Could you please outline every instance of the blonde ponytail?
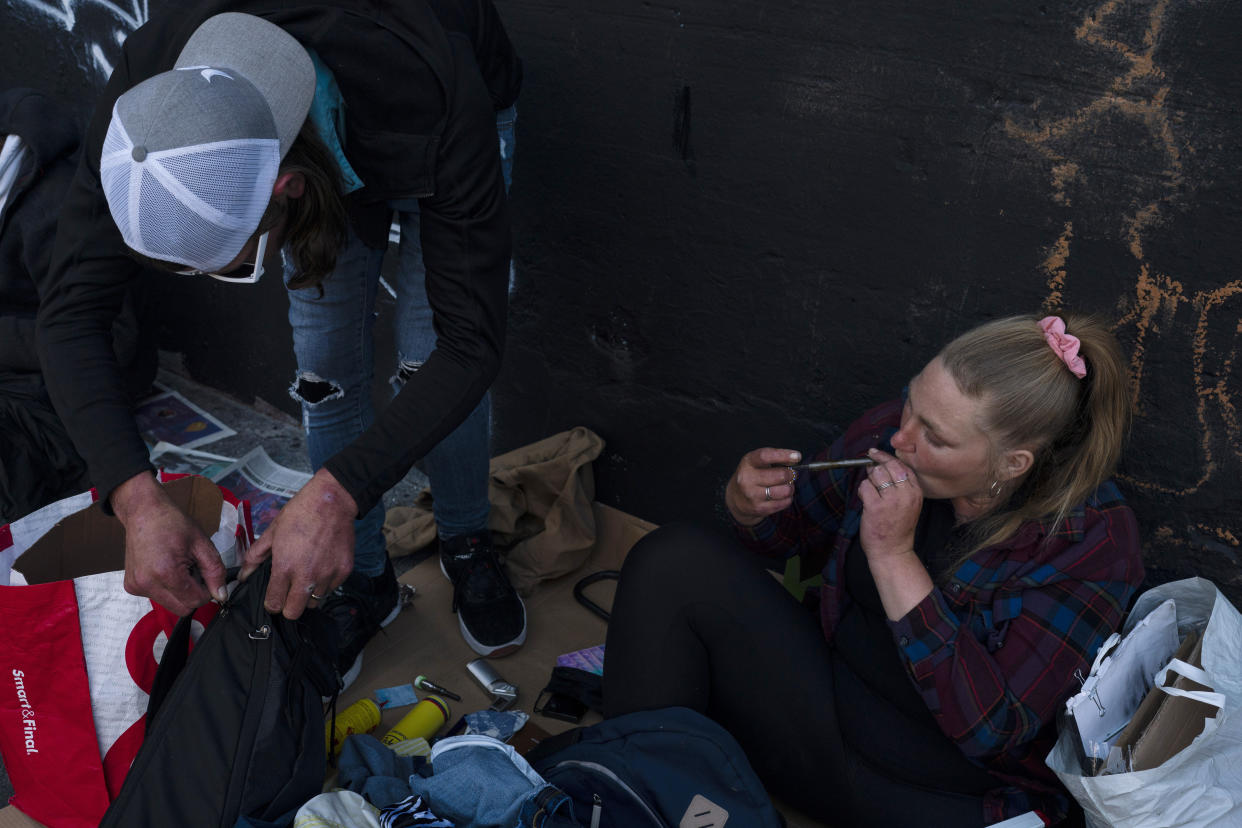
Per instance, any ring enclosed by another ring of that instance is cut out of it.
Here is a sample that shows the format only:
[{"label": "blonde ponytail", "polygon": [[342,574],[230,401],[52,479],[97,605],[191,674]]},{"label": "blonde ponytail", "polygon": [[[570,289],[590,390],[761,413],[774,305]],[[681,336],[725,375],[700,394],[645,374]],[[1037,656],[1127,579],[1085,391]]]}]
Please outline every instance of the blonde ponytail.
[{"label": "blonde ponytail", "polygon": [[1012,537],[1023,523],[1037,520],[1050,530],[1114,472],[1129,427],[1130,409],[1125,366],[1118,342],[1100,319],[1076,314],[1064,314],[1065,332],[1081,341],[1079,353],[1086,365],[1086,375],[1080,380],[1047,341],[1036,316],[1016,316],[987,323],[960,336],[943,349],[938,357],[965,395],[982,401],[982,427],[992,440],[995,457],[1008,450],[1026,448],[1034,454],[1033,466],[1016,485],[1003,489],[997,501],[1005,504],[974,522],[970,553]]}]

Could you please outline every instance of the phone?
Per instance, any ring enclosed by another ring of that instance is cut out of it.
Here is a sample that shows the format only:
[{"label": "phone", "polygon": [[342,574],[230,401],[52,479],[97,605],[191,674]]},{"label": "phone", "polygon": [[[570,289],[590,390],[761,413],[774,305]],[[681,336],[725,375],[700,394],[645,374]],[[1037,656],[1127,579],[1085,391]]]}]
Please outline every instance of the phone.
[{"label": "phone", "polygon": [[533,708],[533,712],[555,719],[575,724],[579,723],[587,710],[586,703],[572,696],[550,691],[545,688],[538,697]]}]

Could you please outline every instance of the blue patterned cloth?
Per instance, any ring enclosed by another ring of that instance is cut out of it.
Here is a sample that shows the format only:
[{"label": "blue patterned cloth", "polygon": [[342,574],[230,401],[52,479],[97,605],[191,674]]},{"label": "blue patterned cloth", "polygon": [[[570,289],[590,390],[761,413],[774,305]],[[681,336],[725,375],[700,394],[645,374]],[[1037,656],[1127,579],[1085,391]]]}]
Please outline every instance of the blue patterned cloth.
[{"label": "blue patterned cloth", "polygon": [[520,711],[503,711],[481,710],[464,715],[467,727],[466,735],[476,734],[490,737],[505,743],[519,730],[524,726],[529,719],[529,715]]}]

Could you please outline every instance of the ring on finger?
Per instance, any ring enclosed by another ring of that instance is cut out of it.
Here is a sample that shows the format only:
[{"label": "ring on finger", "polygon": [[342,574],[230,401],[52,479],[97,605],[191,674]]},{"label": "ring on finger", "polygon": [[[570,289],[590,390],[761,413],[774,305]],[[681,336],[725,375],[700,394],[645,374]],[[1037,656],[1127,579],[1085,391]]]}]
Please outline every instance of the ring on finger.
[{"label": "ring on finger", "polygon": [[773,499],[770,487],[765,487],[764,490],[765,496],[765,500],[768,501],[774,500]]},{"label": "ring on finger", "polygon": [[886,489],[895,485],[895,481],[886,481],[882,483],[876,485],[877,491],[882,491]]},{"label": "ring on finger", "polygon": [[317,601],[321,601],[327,596],[322,596],[317,594],[313,592],[310,592],[309,597]]},{"label": "ring on finger", "polygon": [[797,470],[793,468],[789,468],[790,476],[788,481],[788,485],[793,485],[797,478]]},{"label": "ring on finger", "polygon": [[894,484],[900,484],[908,481],[909,477],[907,475],[893,481]]}]

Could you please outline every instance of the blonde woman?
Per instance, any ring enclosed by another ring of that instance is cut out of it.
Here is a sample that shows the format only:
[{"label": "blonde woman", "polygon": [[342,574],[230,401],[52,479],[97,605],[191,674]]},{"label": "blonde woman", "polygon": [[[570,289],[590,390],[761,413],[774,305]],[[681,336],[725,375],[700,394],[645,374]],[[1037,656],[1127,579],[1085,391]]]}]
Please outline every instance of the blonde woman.
[{"label": "blonde woman", "polygon": [[[732,731],[773,793],[832,825],[979,827],[1033,809],[1055,825],[1070,811],[1068,797],[1042,762],[1053,740],[1055,713],[1103,640],[1120,625],[1124,609],[1143,577],[1136,521],[1111,480],[1130,418],[1123,361],[1116,341],[1099,320],[1068,314],[1064,317],[1019,316],[985,324],[952,341],[913,378],[902,397],[863,414],[819,459],[870,458],[872,465],[798,473],[799,451],[762,447],[743,457],[725,492],[736,536],[685,526],[661,528],[634,548],[623,570],[607,644],[605,700],[608,715],[679,704],[707,713]],[[823,562],[824,583],[799,606],[743,547],[771,559],[800,555]]]}]

